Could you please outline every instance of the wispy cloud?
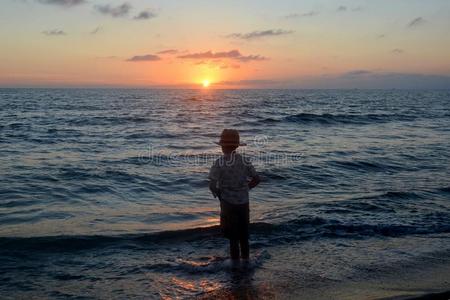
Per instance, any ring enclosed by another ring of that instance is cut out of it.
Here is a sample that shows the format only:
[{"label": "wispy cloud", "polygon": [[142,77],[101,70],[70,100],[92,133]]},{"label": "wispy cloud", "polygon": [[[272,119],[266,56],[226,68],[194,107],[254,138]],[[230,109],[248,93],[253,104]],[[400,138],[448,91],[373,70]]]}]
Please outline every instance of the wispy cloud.
[{"label": "wispy cloud", "polygon": [[394,54],[399,55],[404,53],[405,51],[402,49],[396,48],[390,51],[392,52],[390,53]]},{"label": "wispy cloud", "polygon": [[350,7],[343,5],[341,5],[337,7],[336,11],[339,12],[345,12],[350,11],[355,12],[359,12],[363,10],[363,7],[361,6]]},{"label": "wispy cloud", "polygon": [[214,52],[210,51],[204,52],[194,53],[178,56],[178,58],[183,59],[197,59],[201,60],[214,59],[231,59],[240,61],[244,62],[253,61],[258,61],[267,60],[267,58],[259,55],[242,55],[239,50],[230,50],[232,51]]},{"label": "wispy cloud", "polygon": [[95,5],[94,8],[97,11],[105,15],[108,15],[114,17],[123,17],[127,16],[130,11],[132,7],[131,5],[127,3],[123,3],[123,4],[117,6],[113,6],[109,4],[103,5]]},{"label": "wispy cloud", "polygon": [[62,6],[67,7],[74,6],[87,3],[87,1],[85,0],[38,0],[39,3],[53,5]]},{"label": "wispy cloud", "polygon": [[160,55],[169,54],[177,54],[179,51],[175,49],[166,49],[168,50],[163,50],[156,53],[158,54],[162,54]]},{"label": "wispy cloud", "polygon": [[94,35],[98,33],[103,29],[101,28],[103,27],[99,26],[97,27],[90,32],[90,34]]},{"label": "wispy cloud", "polygon": [[216,85],[220,85],[237,86],[243,87],[247,86],[252,87],[264,87],[280,83],[278,81],[270,80],[258,79],[254,79],[253,80],[249,80],[229,81],[222,81],[217,83]]},{"label": "wispy cloud", "polygon": [[148,55],[142,55],[134,56],[126,60],[126,61],[133,62],[140,62],[157,61],[162,59],[159,56],[151,54],[146,54]]},{"label": "wispy cloud", "polygon": [[343,77],[347,77],[362,76],[372,74],[373,72],[369,70],[355,70],[347,72],[342,75]]},{"label": "wispy cloud", "polygon": [[66,35],[66,32],[62,31],[64,30],[57,29],[53,29],[51,30],[46,30],[42,32],[44,35],[51,36],[61,36]]},{"label": "wispy cloud", "polygon": [[246,56],[241,56],[237,58],[236,59],[243,62],[255,61],[259,61],[268,60],[268,58],[258,55],[250,55]]},{"label": "wispy cloud", "polygon": [[149,11],[141,11],[141,12],[133,18],[136,20],[145,20],[153,18],[154,18],[158,15],[156,13]]},{"label": "wispy cloud", "polygon": [[267,37],[271,37],[276,36],[291,34],[294,32],[290,30],[276,29],[269,29],[271,30],[255,31],[247,33],[233,33],[226,36],[227,38],[231,38],[249,40]]},{"label": "wispy cloud", "polygon": [[96,57],[96,59],[107,59],[109,60],[120,59],[120,57],[116,56],[106,56],[102,57]]},{"label": "wispy cloud", "polygon": [[305,17],[311,17],[316,16],[320,13],[316,11],[308,11],[310,12],[300,13],[295,13],[289,14],[284,16],[285,19],[293,19]]},{"label": "wispy cloud", "polygon": [[447,89],[450,84],[450,76],[412,73],[401,73],[365,70],[355,70],[333,77],[322,78],[320,81],[320,85],[314,87],[341,88],[396,88],[429,89],[435,88],[438,89]]},{"label": "wispy cloud", "polygon": [[408,23],[407,27],[409,28],[413,28],[418,27],[425,24],[426,22],[426,20],[425,19],[421,17],[418,17],[414,19],[409,23]]},{"label": "wispy cloud", "polygon": [[197,61],[192,64],[195,66],[208,66],[209,68],[228,69],[239,69],[240,67],[240,65],[235,63],[227,63],[226,61],[219,59],[215,59],[213,60],[203,60]]},{"label": "wispy cloud", "polygon": [[399,89],[443,89],[447,90],[450,85],[450,76],[426,74],[408,73],[396,73],[380,71],[362,70],[351,70],[345,73],[334,75],[307,76],[298,78],[287,79],[282,81],[268,80],[258,80],[224,81],[216,83],[216,87],[222,85],[227,86],[231,85],[243,88],[247,87],[256,88],[289,88],[340,89],[351,89],[355,88],[364,89],[390,89],[394,88]]}]

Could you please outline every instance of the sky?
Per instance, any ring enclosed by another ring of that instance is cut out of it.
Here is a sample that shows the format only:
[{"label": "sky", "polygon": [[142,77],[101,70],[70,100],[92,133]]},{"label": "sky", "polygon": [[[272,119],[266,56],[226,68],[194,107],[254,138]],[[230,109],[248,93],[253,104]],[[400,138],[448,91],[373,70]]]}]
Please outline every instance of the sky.
[{"label": "sky", "polygon": [[2,0],[0,10],[0,87],[110,87],[143,87],[172,88],[201,87],[208,84],[210,88],[450,88],[450,0],[277,0],[230,0],[224,1],[202,0]]}]

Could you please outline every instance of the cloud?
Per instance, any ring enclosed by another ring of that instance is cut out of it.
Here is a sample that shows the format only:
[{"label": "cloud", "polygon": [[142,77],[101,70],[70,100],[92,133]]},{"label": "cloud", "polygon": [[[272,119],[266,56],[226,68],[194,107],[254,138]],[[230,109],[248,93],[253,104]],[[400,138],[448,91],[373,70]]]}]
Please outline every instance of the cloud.
[{"label": "cloud", "polygon": [[240,65],[235,63],[227,63],[226,61],[218,59],[213,59],[215,60],[203,60],[197,61],[192,64],[195,66],[208,66],[209,68],[228,69],[239,69],[240,67]]},{"label": "cloud", "polygon": [[347,77],[360,76],[365,75],[372,74],[372,71],[366,70],[352,70],[354,71],[350,71],[343,74],[342,76]]},{"label": "cloud", "polygon": [[103,57],[96,57],[96,59],[106,59],[110,60],[119,59],[119,57],[117,56],[107,56]]},{"label": "cloud", "polygon": [[224,86],[230,86],[245,87],[264,88],[269,86],[273,87],[280,83],[280,82],[272,80],[267,80],[261,79],[263,80],[256,79],[252,79],[254,80],[248,80],[228,81],[222,81],[215,84],[215,85],[219,86],[223,85]]},{"label": "cloud", "polygon": [[404,73],[398,72],[372,71],[370,70],[354,70],[342,74],[334,75],[325,75],[314,77],[306,77],[290,81],[285,87],[298,88],[310,88],[351,89],[355,88],[362,89],[447,89],[450,85],[450,76],[433,74]]},{"label": "cloud", "polygon": [[351,8],[347,6],[343,5],[339,5],[341,6],[337,7],[336,11],[339,12],[347,12],[345,11],[359,12],[363,10],[363,7],[361,6],[356,6]]},{"label": "cloud", "polygon": [[433,88],[441,89],[443,88],[447,89],[450,85],[450,76],[427,74],[407,73],[385,72],[378,72],[380,73],[375,73],[367,79],[372,80],[372,84],[377,84],[380,86],[399,88],[410,88],[414,89]]},{"label": "cloud", "polygon": [[315,11],[309,11],[309,12],[298,14],[300,13],[295,13],[289,14],[284,16],[285,19],[292,19],[306,17],[310,17],[315,16],[319,14],[319,12]]},{"label": "cloud", "polygon": [[266,59],[268,58],[258,55],[250,55],[246,56],[242,56],[238,58],[237,59],[243,62],[256,61],[268,60]]},{"label": "cloud", "polygon": [[158,15],[156,13],[148,11],[141,11],[141,12],[133,18],[136,20],[145,20],[153,18],[154,18]]},{"label": "cloud", "polygon": [[390,53],[394,54],[399,55],[404,53],[405,51],[402,49],[396,48],[390,51],[392,52]]},{"label": "cloud", "polygon": [[134,56],[132,57],[126,60],[126,61],[133,62],[140,62],[153,61],[157,61],[162,59],[159,56],[150,54],[146,54],[148,55]]},{"label": "cloud", "polygon": [[101,28],[103,27],[99,26],[97,27],[90,32],[90,34],[94,35],[98,33],[103,29]]},{"label": "cloud", "polygon": [[68,7],[79,5],[87,3],[87,1],[85,0],[38,0],[39,3],[53,5]]},{"label": "cloud", "polygon": [[160,55],[169,54],[177,54],[179,51],[175,49],[166,49],[168,50],[163,50],[156,53],[158,54],[162,54]]},{"label": "cloud", "polygon": [[426,22],[426,20],[421,17],[418,17],[414,19],[409,23],[408,23],[407,27],[409,28],[413,28],[418,27],[425,24]]},{"label": "cloud", "polygon": [[62,36],[67,34],[62,30],[58,29],[53,29],[51,30],[46,30],[42,32],[44,35],[51,36]]},{"label": "cloud", "polygon": [[131,5],[127,3],[123,3],[123,4],[116,6],[111,6],[110,4],[102,5],[96,5],[95,4],[94,9],[101,13],[105,15],[109,15],[113,17],[122,17],[127,16],[132,7]]},{"label": "cloud", "polygon": [[178,56],[178,58],[183,59],[197,59],[201,60],[216,59],[231,59],[240,61],[244,62],[253,61],[258,61],[267,60],[267,58],[259,55],[248,55],[246,56],[241,54],[239,50],[230,50],[232,51],[214,52],[210,51],[204,52],[194,53]]},{"label": "cloud", "polygon": [[227,38],[231,38],[249,40],[261,38],[265,37],[276,36],[291,34],[294,32],[290,30],[275,29],[277,30],[271,29],[269,30],[259,31],[255,31],[247,33],[233,33],[226,36]]}]

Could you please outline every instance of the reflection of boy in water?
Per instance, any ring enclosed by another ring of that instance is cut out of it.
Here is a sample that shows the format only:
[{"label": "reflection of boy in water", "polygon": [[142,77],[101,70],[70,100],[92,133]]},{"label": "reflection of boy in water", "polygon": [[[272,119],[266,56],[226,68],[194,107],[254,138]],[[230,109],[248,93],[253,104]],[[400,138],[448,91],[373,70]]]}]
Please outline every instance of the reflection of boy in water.
[{"label": "reflection of boy in water", "polygon": [[217,159],[210,170],[209,176],[210,182],[209,187],[215,198],[219,196],[221,210],[220,217],[221,228],[224,236],[230,240],[230,255],[232,259],[239,259],[239,248],[243,259],[249,259],[249,234],[248,230],[249,224],[249,190],[258,185],[260,181],[259,177],[250,161],[234,151],[239,147],[245,145],[240,143],[238,130],[224,129],[218,144],[222,146],[222,151],[224,155]]}]

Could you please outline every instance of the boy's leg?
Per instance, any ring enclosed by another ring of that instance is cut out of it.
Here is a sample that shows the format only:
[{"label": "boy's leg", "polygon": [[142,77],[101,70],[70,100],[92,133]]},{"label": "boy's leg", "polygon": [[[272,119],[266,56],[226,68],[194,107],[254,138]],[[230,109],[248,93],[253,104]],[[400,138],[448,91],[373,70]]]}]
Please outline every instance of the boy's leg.
[{"label": "boy's leg", "polygon": [[238,240],[230,239],[230,253],[231,259],[236,260],[234,259],[239,259],[239,242]]},{"label": "boy's leg", "polygon": [[241,257],[244,259],[248,259],[249,257],[249,240],[246,238],[242,238],[240,239]]}]

